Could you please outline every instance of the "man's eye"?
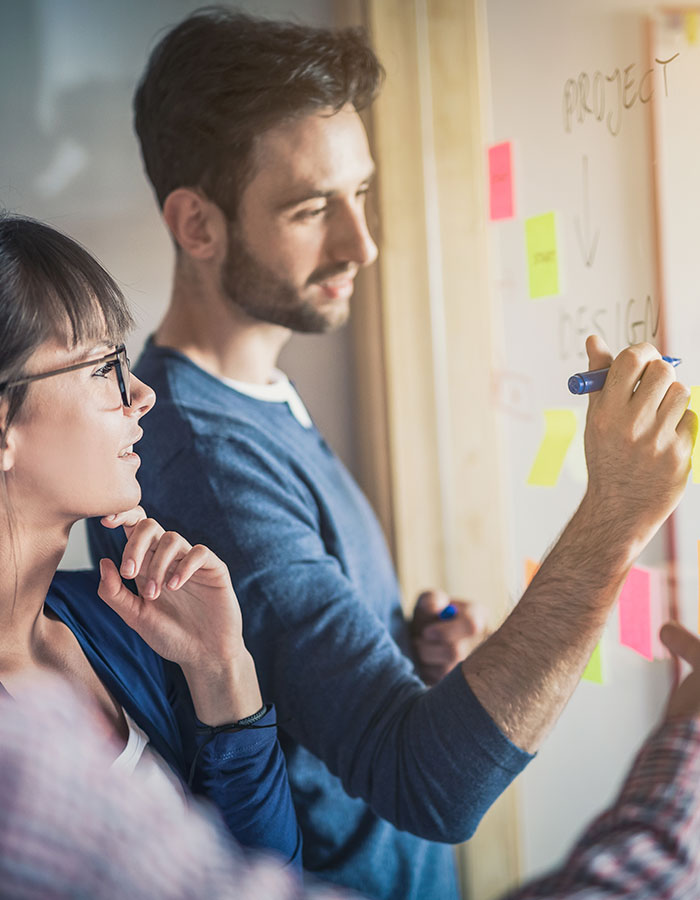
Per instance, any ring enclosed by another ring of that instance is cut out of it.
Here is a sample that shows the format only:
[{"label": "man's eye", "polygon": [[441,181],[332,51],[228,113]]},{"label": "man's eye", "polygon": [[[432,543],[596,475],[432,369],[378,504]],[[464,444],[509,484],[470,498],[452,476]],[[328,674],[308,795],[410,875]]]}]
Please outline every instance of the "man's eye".
[{"label": "man's eye", "polygon": [[324,205],[324,206],[316,208],[308,209],[301,210],[296,214],[295,219],[302,220],[314,218],[319,216],[326,212],[328,206]]},{"label": "man's eye", "polygon": [[107,377],[110,372],[114,370],[116,364],[115,361],[109,361],[104,364],[95,370],[96,371],[92,374],[96,376]]}]

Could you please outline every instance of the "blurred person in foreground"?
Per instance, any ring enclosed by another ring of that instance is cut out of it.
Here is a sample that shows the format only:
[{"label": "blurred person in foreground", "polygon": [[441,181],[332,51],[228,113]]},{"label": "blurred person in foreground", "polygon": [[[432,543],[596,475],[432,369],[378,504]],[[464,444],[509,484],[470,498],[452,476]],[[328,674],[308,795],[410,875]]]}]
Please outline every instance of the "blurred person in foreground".
[{"label": "blurred person in foreground", "polygon": [[[19,703],[0,698],[0,897],[49,900],[89,897],[101,900],[206,897],[215,900],[339,900],[344,895],[326,886],[302,884],[277,860],[242,855],[212,809],[195,800],[187,810],[161,783],[109,768],[114,749],[97,724],[99,715],[57,680],[50,683],[30,684],[18,692]],[[671,694],[664,722],[644,743],[615,803],[586,830],[561,868],[509,894],[507,900],[694,900],[700,896],[700,640],[674,622],[661,630],[666,647],[692,665],[693,670]]]},{"label": "blurred person in foreground", "polygon": [[[277,740],[274,708],[263,703],[253,660],[243,640],[241,615],[226,566],[210,550],[165,530],[139,508],[138,459],[134,449],[142,434],[140,422],[156,401],[152,389],[130,374],[124,341],[132,320],[122,294],[109,274],[78,243],[45,224],[15,215],[0,215],[0,694],[14,695],[17,685],[38,674],[59,673],[97,705],[113,751],[112,766],[161,782],[176,802],[185,803],[188,787],[217,803],[232,834],[245,846],[266,848],[299,866],[300,840],[282,753]],[[72,526],[83,517],[98,515],[106,528],[124,530],[127,541],[118,565],[103,559],[99,572],[57,572]]]}]

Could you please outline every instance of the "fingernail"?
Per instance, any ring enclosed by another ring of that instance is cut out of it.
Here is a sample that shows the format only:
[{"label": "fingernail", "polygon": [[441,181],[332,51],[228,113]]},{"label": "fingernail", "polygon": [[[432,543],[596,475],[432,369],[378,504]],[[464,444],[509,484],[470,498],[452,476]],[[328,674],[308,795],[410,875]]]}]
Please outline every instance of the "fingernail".
[{"label": "fingernail", "polygon": [[150,599],[154,598],[156,593],[156,582],[150,579],[147,583],[145,590],[145,596]]},{"label": "fingernail", "polygon": [[133,560],[129,559],[124,561],[122,565],[122,574],[126,577],[132,577],[135,573],[135,564]]},{"label": "fingernail", "polygon": [[105,517],[108,520],[113,520],[117,518],[116,514],[111,514]]},{"label": "fingernail", "polygon": [[180,580],[178,575],[174,575],[167,583],[167,587],[172,590],[176,589],[178,585]]}]

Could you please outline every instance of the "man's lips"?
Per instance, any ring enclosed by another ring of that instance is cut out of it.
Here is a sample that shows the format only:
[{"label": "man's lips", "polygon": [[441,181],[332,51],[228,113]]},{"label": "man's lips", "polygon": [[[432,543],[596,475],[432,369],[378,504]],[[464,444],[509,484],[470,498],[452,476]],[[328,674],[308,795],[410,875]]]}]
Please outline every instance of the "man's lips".
[{"label": "man's lips", "polygon": [[354,287],[354,276],[346,276],[329,279],[318,282],[318,285],[327,296],[331,298],[336,298],[342,296],[349,295],[352,291]]}]

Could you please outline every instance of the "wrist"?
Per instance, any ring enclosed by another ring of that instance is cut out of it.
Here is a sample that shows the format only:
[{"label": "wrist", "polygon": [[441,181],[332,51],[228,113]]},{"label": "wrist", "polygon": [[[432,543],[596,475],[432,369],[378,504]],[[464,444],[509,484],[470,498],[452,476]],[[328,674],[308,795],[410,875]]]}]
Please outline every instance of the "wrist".
[{"label": "wrist", "polygon": [[603,497],[597,497],[588,490],[564,532],[561,543],[575,548],[582,558],[608,579],[619,577],[624,579],[649,540],[649,536],[643,536],[639,523],[628,514],[626,518],[617,514],[613,503]]},{"label": "wrist", "polygon": [[234,659],[223,662],[218,661],[213,664],[209,661],[206,665],[182,667],[189,687],[197,717],[205,724],[215,726],[229,722],[241,720],[258,712],[263,704],[253,659],[249,651],[245,650]]}]

